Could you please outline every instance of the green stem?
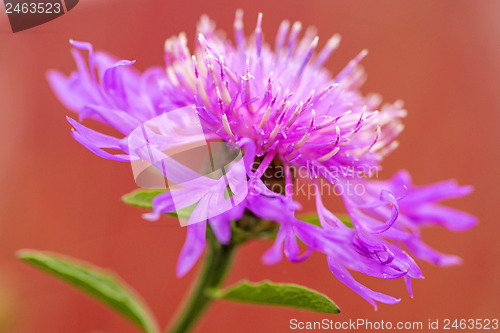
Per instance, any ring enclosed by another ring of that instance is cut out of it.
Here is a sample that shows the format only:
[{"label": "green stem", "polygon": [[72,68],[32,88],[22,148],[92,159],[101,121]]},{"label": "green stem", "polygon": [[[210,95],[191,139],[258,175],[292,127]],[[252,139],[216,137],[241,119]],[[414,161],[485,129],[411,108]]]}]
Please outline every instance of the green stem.
[{"label": "green stem", "polygon": [[232,243],[225,245],[221,244],[216,241],[214,236],[210,229],[207,233],[207,237],[209,246],[203,266],[197,281],[196,281],[186,304],[180,312],[178,317],[174,324],[169,331],[172,333],[182,333],[187,332],[194,327],[200,317],[206,309],[213,299],[212,295],[214,290],[217,290],[223,283],[231,265],[234,252],[238,244]]}]

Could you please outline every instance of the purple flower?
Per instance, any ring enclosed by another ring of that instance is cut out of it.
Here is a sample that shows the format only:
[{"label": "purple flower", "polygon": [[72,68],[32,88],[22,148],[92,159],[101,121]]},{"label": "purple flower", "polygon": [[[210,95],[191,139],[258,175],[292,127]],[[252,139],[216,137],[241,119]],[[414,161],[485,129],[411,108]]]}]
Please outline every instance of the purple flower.
[{"label": "purple flower", "polygon": [[[195,124],[181,117],[162,118],[180,108],[194,106],[203,136],[209,139],[222,139],[230,148],[244,150],[242,167],[232,169],[227,175],[231,181],[207,178],[195,172],[183,188],[158,195],[153,201],[153,211],[144,217],[151,220],[159,218],[160,214],[194,206],[187,228],[187,237],[178,262],[177,273],[181,277],[192,268],[204,250],[208,222],[219,242],[228,243],[231,239],[231,224],[248,214],[280,224],[275,242],[263,257],[263,263],[272,264],[281,261],[283,254],[294,263],[304,260],[314,251],[324,252],[330,269],[336,277],[376,307],[375,301],[393,304],[399,300],[371,290],[352,279],[349,269],[380,278],[404,278],[411,295],[411,278],[423,278],[422,273],[410,255],[440,265],[458,264],[459,258],[437,252],[422,241],[419,230],[426,225],[439,224],[453,231],[465,230],[476,224],[476,217],[439,205],[436,201],[470,194],[471,187],[461,187],[450,181],[421,187],[413,186],[408,174],[403,170],[388,181],[371,180],[378,174],[382,158],[398,146],[395,139],[403,128],[401,120],[406,114],[401,101],[382,105],[379,95],[362,96],[359,90],[365,79],[364,71],[358,64],[368,51],[362,51],[335,77],[322,66],[338,45],[340,37],[336,34],[319,50],[315,28],[308,28],[300,39],[301,24],[285,21],[281,24],[273,47],[263,42],[260,14],[253,36],[244,38],[242,12],[238,10],[234,25],[236,41],[234,45],[215,29],[215,24],[204,16],[198,26],[198,36],[194,54],[189,51],[184,33],[165,42],[165,67],[155,67],[140,73],[133,68],[134,61],[119,60],[106,54],[94,52],[91,44],[71,41],[78,70],[67,77],[52,70],[48,78],[56,94],[65,106],[79,115],[80,120],[92,118],[112,126],[124,135],[121,139],[97,132],[69,117],[73,138],[100,157],[121,161],[145,160],[158,168],[168,180],[192,172],[176,164],[161,168],[159,162],[166,160],[165,149],[199,140]],[[305,178],[312,180],[320,226],[299,220],[295,214],[301,205],[293,199],[295,181],[302,177],[293,174],[297,170],[305,171]],[[338,189],[353,225],[349,227],[323,205],[322,194],[324,187]],[[265,174],[275,163],[283,167],[282,188],[277,192],[269,186]],[[148,142],[133,137],[133,132],[152,119],[157,121],[155,129],[148,128]],[[183,139],[175,140],[172,133],[181,130],[188,132]],[[208,212],[227,205],[233,200],[231,208]],[[297,239],[308,248],[301,253]],[[80,53],[88,50],[88,62]],[[106,149],[123,151],[114,155]],[[228,187],[234,197],[227,198]]]}]

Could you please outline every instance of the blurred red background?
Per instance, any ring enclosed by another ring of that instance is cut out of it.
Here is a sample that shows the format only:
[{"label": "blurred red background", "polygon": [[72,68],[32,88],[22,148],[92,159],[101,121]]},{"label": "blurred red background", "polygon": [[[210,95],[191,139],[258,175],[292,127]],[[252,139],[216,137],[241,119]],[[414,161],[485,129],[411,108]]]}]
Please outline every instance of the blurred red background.
[{"label": "blurred red background", "polygon": [[[244,8],[247,34],[254,27],[258,12],[263,11],[265,40],[273,42],[280,20],[301,20],[305,26],[316,25],[323,43],[335,32],[343,36],[341,46],[326,66],[335,73],[363,48],[371,52],[363,62],[369,77],[362,91],[381,93],[385,101],[404,100],[409,113],[399,147],[385,162],[382,177],[387,178],[400,168],[409,169],[418,185],[450,178],[476,187],[472,196],[448,203],[480,217],[480,225],[466,233],[454,234],[438,228],[425,230],[424,238],[441,251],[458,254],[465,260],[462,266],[441,269],[421,262],[426,279],[414,282],[415,299],[409,299],[402,281],[384,281],[355,275],[371,288],[402,298],[401,303],[393,306],[381,305],[377,312],[366,302],[338,281],[328,270],[324,256],[318,254],[301,264],[284,263],[270,267],[260,264],[260,254],[271,244],[255,241],[240,250],[228,284],[243,278],[300,283],[327,294],[341,306],[342,313],[333,320],[364,318],[371,320],[418,321],[440,318],[499,318],[499,267],[498,178],[500,105],[500,2],[494,0],[472,1],[390,0],[368,1],[253,1],[251,5],[244,1],[96,1],[86,0],[62,17],[36,28],[13,34],[3,9],[0,15],[0,141],[0,243],[0,332],[137,332],[134,327],[108,309],[62,283],[16,260],[13,256],[18,249],[29,248],[60,252],[113,270],[142,294],[164,327],[174,314],[196,272],[182,279],[175,278],[175,265],[186,231],[168,217],[154,224],[141,220],[141,209],[127,206],[120,201],[120,196],[136,188],[129,164],[99,159],[72,139],[65,117],[69,113],[55,98],[45,79],[46,70],[53,68],[68,73],[74,69],[68,38],[92,42],[95,47],[126,59],[136,59],[139,69],[162,63],[164,39],[183,31],[194,41],[195,25],[201,14],[206,13],[231,36],[235,8]],[[288,309],[258,307],[220,301],[213,306],[197,328],[197,332],[288,332],[290,319],[319,320],[328,316]]]}]

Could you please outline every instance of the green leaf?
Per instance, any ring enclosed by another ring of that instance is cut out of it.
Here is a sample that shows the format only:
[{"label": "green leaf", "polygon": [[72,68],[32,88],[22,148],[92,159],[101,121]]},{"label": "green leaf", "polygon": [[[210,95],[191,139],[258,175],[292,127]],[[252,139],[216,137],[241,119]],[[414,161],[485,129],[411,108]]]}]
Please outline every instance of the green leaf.
[{"label": "green leaf", "polygon": [[265,281],[258,283],[252,283],[244,280],[224,291],[216,293],[216,297],[228,300],[251,303],[278,306],[283,306],[290,307],[318,312],[334,314],[341,313],[336,304],[326,296],[320,293],[302,286],[293,284],[275,284],[269,281]]},{"label": "green leaf", "polygon": [[79,262],[71,258],[65,258],[61,256],[45,252],[33,250],[22,250],[16,255],[22,260],[67,282],[106,304],[141,328],[145,333],[155,333],[159,332],[157,323],[145,305],[136,294],[133,289],[108,272],[87,263]]},{"label": "green leaf", "polygon": [[[320,222],[319,218],[317,214],[307,214],[296,217],[299,219],[299,220],[310,223],[317,226],[320,226]],[[342,222],[349,228],[353,229],[354,227],[352,221],[348,215],[344,214],[335,214],[339,219]]]},{"label": "green leaf", "polygon": [[[161,190],[155,189],[151,190],[137,189],[128,194],[122,196],[122,201],[127,204],[139,207],[148,209],[152,209],[152,200],[158,195],[165,192],[165,190]],[[170,216],[179,217],[188,220],[197,204],[196,202],[195,204],[182,208],[174,212],[165,214]]]},{"label": "green leaf", "polygon": [[123,196],[121,200],[127,204],[139,207],[148,209],[152,209],[152,200],[158,195],[165,192],[165,190],[160,190],[156,189],[150,190],[139,189]]}]

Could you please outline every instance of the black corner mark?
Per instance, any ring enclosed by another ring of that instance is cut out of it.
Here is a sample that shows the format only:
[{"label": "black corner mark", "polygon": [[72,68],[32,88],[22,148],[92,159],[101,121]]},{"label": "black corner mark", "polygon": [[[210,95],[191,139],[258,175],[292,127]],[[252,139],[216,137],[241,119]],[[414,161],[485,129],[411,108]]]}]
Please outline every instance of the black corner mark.
[{"label": "black corner mark", "polygon": [[43,24],[63,15],[67,12],[72,9],[78,4],[79,0],[4,0],[5,8],[13,33],[32,28],[39,25]]},{"label": "black corner mark", "polygon": [[66,10],[69,11],[72,9],[78,4],[79,0],[66,0],[64,1],[66,5]]}]

